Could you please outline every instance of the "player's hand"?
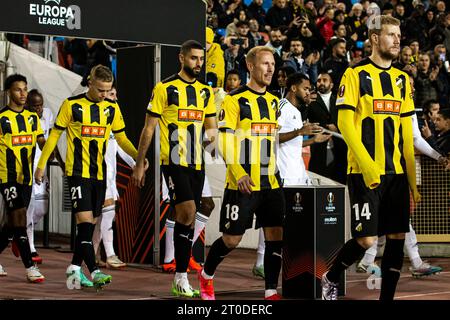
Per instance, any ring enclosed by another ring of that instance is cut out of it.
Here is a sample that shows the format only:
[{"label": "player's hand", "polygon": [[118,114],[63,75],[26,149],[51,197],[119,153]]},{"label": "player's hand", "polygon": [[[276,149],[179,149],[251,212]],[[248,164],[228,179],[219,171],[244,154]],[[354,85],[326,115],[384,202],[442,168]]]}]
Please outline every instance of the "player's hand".
[{"label": "player's hand", "polygon": [[328,130],[335,132],[339,132],[339,131],[336,125],[334,124],[327,124],[326,126]]},{"label": "player's hand", "polygon": [[245,175],[238,180],[237,184],[240,192],[246,194],[251,194],[252,190],[252,186],[256,186],[250,177],[251,176]]},{"label": "player's hand", "polygon": [[424,126],[422,126],[421,131],[422,135],[425,139],[430,137],[432,134],[431,130],[428,125],[428,121],[426,120],[424,120]]},{"label": "player's hand", "polygon": [[414,190],[412,190],[414,202],[417,203],[421,201],[421,195],[418,191],[416,187]]},{"label": "player's hand", "polygon": [[35,181],[39,186],[42,183],[44,174],[44,170],[40,169],[41,168],[36,168],[34,175]]},{"label": "player's hand", "polygon": [[320,134],[316,134],[313,138],[313,141],[316,143],[321,143],[327,141],[331,138],[331,135],[329,134],[318,133]]},{"label": "player's hand", "polygon": [[299,131],[299,135],[312,135],[320,133],[323,131],[323,128],[319,126],[319,123],[315,123],[305,122],[303,126]]},{"label": "player's hand", "polygon": [[133,171],[131,179],[134,186],[141,188],[145,185],[145,166],[138,166],[136,165],[133,169]]}]

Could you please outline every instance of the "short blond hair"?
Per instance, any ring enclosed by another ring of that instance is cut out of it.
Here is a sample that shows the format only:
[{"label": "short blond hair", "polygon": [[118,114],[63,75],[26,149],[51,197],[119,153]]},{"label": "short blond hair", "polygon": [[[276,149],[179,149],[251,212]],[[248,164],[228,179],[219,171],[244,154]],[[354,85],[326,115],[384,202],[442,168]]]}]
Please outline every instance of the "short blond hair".
[{"label": "short blond hair", "polygon": [[368,37],[371,42],[371,35],[373,34],[377,34],[378,36],[381,32],[383,24],[384,25],[389,25],[400,26],[400,22],[398,19],[388,15],[378,15],[369,18],[368,29]]},{"label": "short blond hair", "polygon": [[94,66],[91,70],[89,77],[89,79],[96,80],[103,82],[113,82],[114,78],[111,70],[107,67],[99,64],[99,65]]},{"label": "short blond hair", "polygon": [[273,54],[274,54],[274,49],[270,47],[266,46],[256,46],[251,49],[248,52],[246,56],[246,62],[251,64],[254,65],[257,55],[261,52],[269,52]]}]

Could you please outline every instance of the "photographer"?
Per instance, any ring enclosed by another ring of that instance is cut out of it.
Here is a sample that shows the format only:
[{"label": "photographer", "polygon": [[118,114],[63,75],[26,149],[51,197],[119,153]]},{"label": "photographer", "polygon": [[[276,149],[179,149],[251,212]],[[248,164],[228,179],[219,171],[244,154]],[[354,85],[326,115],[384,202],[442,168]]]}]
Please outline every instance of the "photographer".
[{"label": "photographer", "polygon": [[247,82],[247,70],[245,62],[245,49],[248,48],[248,38],[240,38],[238,34],[234,34],[225,38],[224,42],[228,48],[224,52],[225,65],[225,69],[226,73],[234,69],[238,70],[242,85]]}]

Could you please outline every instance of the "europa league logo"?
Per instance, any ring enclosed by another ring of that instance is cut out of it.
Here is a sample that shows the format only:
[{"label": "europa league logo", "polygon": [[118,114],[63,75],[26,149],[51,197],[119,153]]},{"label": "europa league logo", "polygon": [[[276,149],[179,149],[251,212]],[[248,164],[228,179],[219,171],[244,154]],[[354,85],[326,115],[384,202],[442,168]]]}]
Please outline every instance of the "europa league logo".
[{"label": "europa league logo", "polygon": [[295,195],[294,200],[296,205],[299,205],[301,201],[302,198],[300,193],[297,192]]},{"label": "europa league logo", "polygon": [[333,205],[334,199],[334,194],[331,192],[329,192],[327,196],[328,205],[331,205],[329,206]]}]

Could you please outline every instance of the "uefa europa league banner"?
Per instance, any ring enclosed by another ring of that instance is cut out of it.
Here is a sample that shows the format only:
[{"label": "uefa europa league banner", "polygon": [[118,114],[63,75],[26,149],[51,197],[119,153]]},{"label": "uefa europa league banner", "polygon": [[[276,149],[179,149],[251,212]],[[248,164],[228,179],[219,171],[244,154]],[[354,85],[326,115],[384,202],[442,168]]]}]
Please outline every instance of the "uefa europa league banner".
[{"label": "uefa europa league banner", "polygon": [[179,1],[153,0],[18,0],[0,0],[0,32],[67,36],[82,38],[92,38],[144,43],[156,43],[168,45],[179,45],[188,39],[194,39],[204,44],[205,32],[205,2],[201,0],[185,0]]}]

